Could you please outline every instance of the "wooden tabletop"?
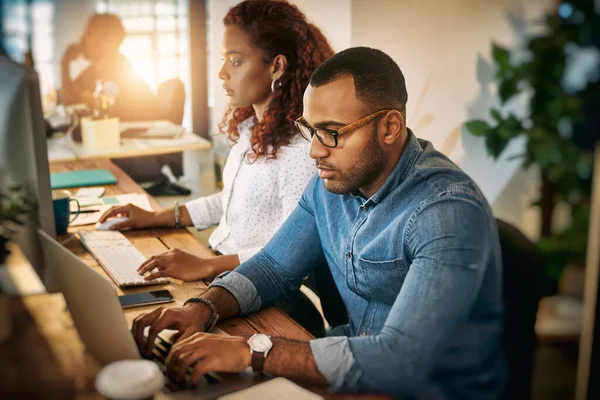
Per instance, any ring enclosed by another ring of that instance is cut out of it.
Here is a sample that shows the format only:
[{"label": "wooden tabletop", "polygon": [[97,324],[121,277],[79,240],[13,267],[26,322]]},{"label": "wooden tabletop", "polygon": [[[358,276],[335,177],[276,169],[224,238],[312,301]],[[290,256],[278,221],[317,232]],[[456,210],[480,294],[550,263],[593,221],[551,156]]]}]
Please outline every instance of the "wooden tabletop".
[{"label": "wooden tabletop", "polygon": [[[205,246],[201,243],[186,229],[148,229],[122,232],[144,256],[149,257],[162,253],[175,247],[201,257],[210,257],[215,255]],[[234,335],[251,335],[259,331],[265,333],[279,336],[283,335],[300,340],[308,340],[313,337],[303,328],[277,308],[271,307],[253,316],[222,321],[219,326],[228,333]],[[107,159],[94,159],[72,162],[50,163],[50,172],[61,172],[81,169],[106,168],[117,177],[117,184],[106,186],[105,196],[113,196],[118,194],[135,193],[145,194],[142,188],[118,167]],[[206,282],[184,282],[177,280],[171,280],[169,284],[126,288],[117,288],[118,294],[124,294],[166,289],[172,293],[175,301],[166,306],[175,306],[182,305],[188,298],[202,294],[207,288]],[[83,260],[95,270],[110,280],[110,278],[78,240],[74,239],[67,243],[66,247]],[[130,324],[137,315],[153,310],[157,306],[151,305],[125,310],[125,316]],[[93,229],[93,225],[85,227],[69,228],[70,235],[80,229]],[[156,201],[149,196],[151,204],[155,210],[160,208]]]},{"label": "wooden tabletop", "polygon": [[156,155],[186,151],[210,150],[212,146],[210,141],[192,133],[187,132],[179,138],[171,139],[123,139],[119,147],[111,148],[86,148],[80,143],[76,143],[68,136],[54,137],[47,140],[47,144],[48,158],[50,162],[63,162],[79,160],[95,159],[102,157],[114,159],[119,158],[135,157]]},{"label": "wooden tabletop", "polygon": [[[62,294],[44,294],[9,299],[14,334],[5,342],[0,344],[0,398],[67,398],[90,399],[101,398],[94,389],[94,378],[101,367],[85,350],[67,310]],[[257,332],[301,340],[311,340],[312,335],[276,307],[270,307],[244,318],[234,318],[219,322],[218,326],[231,335],[249,336]],[[185,229],[151,229],[123,233],[145,256],[149,257],[175,247],[200,256],[213,255],[210,251]],[[104,168],[110,170],[118,180],[116,185],[106,186],[105,196],[129,193],[144,193],[142,189],[121,170],[107,159],[95,159],[50,164],[51,173],[82,169]],[[189,297],[203,293],[207,286],[205,282],[189,282],[173,281],[167,284],[124,289],[117,288],[118,294],[164,289],[169,289],[176,301],[165,306],[179,306]],[[75,236],[65,245],[95,270],[110,280],[108,276],[81,244]],[[154,310],[155,305],[125,310],[125,315],[129,325],[138,314]],[[352,399],[385,398],[381,396],[329,395],[324,389],[315,390],[328,398]],[[16,252],[9,257],[8,268],[12,264],[22,267],[22,260],[17,260],[20,255]],[[59,239],[68,239],[75,229],[70,228],[69,233]],[[151,205],[158,210],[158,204],[150,198]],[[80,229],[91,229],[91,227],[76,227]]]}]

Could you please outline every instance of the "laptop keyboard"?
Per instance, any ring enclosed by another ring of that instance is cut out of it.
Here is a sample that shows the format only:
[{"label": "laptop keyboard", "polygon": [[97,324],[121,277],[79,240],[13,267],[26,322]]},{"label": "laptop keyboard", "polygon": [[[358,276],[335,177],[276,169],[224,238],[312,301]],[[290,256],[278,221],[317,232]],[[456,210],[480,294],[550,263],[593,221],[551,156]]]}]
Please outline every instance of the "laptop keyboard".
[{"label": "laptop keyboard", "polygon": [[[214,384],[221,383],[222,379],[215,373],[209,372],[197,382],[192,382],[191,380],[192,368],[190,367],[186,373],[183,380],[177,381],[167,373],[167,369],[165,363],[168,354],[172,346],[172,342],[167,338],[170,336],[169,332],[175,333],[177,331],[165,330],[156,338],[152,351],[152,355],[148,358],[157,363],[166,378],[166,387],[173,392],[184,390],[190,390]],[[218,330],[222,334],[227,335],[224,331]],[[147,337],[147,329],[144,336]]]}]

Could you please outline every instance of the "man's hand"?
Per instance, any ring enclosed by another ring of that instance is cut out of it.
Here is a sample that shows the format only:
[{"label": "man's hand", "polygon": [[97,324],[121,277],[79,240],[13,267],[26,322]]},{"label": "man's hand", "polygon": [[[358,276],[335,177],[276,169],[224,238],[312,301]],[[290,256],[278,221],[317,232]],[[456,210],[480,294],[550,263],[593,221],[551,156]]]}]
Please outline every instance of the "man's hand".
[{"label": "man's hand", "polygon": [[145,210],[132,204],[128,204],[123,206],[113,206],[108,210],[99,218],[99,222],[101,223],[112,217],[127,217],[127,220],[121,222],[110,227],[110,230],[121,230],[129,228],[139,229],[152,227],[160,225],[159,224],[154,212],[148,211]]},{"label": "man's hand", "polygon": [[171,349],[165,363],[169,371],[178,379],[182,379],[186,374],[188,367],[192,367],[191,381],[196,382],[208,372],[239,372],[251,365],[251,353],[245,338],[232,336],[228,337],[205,333],[196,333],[186,338],[180,338]]},{"label": "man's hand", "polygon": [[[181,340],[197,332],[202,332],[211,316],[212,311],[206,306],[200,303],[190,303],[185,306],[168,308],[159,307],[152,312],[138,316],[134,320],[132,327],[132,333],[139,348],[142,354],[147,357],[151,355],[154,342],[158,334],[165,329],[173,329],[179,331]],[[144,329],[149,326],[148,338],[144,341]]]},{"label": "man's hand", "polygon": [[83,54],[82,51],[82,47],[80,44],[76,43],[77,44],[71,44],[67,49],[63,55],[62,60],[62,64],[67,64],[71,62],[76,59]]},{"label": "man's hand", "polygon": [[169,277],[179,279],[185,281],[196,281],[204,279],[214,278],[219,272],[216,268],[213,262],[215,258],[209,258],[205,259],[197,257],[184,251],[175,248],[168,251],[150,258],[141,265],[137,270],[140,275],[149,274],[143,277],[146,280],[152,280],[161,277]]}]

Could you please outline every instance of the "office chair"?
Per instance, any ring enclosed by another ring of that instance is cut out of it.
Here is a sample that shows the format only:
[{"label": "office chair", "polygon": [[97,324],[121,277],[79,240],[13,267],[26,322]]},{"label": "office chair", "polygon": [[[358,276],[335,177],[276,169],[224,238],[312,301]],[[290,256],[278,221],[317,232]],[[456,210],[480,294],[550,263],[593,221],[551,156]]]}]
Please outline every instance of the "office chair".
[{"label": "office chair", "polygon": [[531,388],[536,345],[535,324],[539,301],[542,297],[545,277],[544,272],[545,262],[542,254],[538,247],[527,238],[523,233],[513,226],[499,219],[497,221],[499,233],[503,263],[504,297],[506,310],[505,314],[504,345],[506,352],[509,372],[507,385],[503,397],[505,399],[529,399],[531,395]]},{"label": "office chair", "polygon": [[[179,79],[171,79],[160,84],[157,93],[157,98],[159,102],[159,108],[160,118],[168,120],[177,125],[181,125],[183,119],[185,99],[185,90],[183,82]],[[173,180],[169,165],[183,166],[183,158],[182,153],[174,153],[156,157],[163,166],[162,172],[167,168],[167,173],[163,172],[164,178],[153,183],[144,189],[151,195],[160,196],[187,195],[191,194],[191,190],[177,183]]]}]

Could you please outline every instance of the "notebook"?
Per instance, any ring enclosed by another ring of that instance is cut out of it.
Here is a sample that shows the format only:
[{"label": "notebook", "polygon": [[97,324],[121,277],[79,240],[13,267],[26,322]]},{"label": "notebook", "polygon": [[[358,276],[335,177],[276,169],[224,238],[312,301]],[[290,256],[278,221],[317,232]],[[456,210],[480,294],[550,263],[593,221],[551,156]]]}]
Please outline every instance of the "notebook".
[{"label": "notebook", "polygon": [[111,172],[105,169],[95,169],[93,170],[85,170],[54,173],[50,174],[51,189],[58,189],[89,186],[114,184],[118,181]]}]

